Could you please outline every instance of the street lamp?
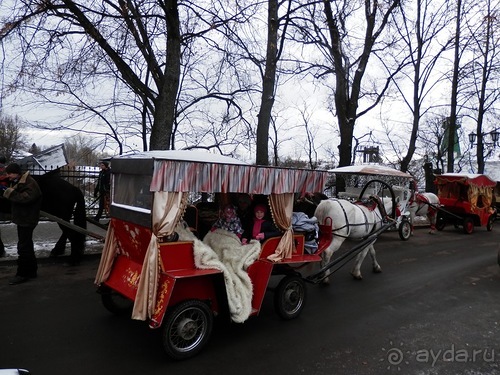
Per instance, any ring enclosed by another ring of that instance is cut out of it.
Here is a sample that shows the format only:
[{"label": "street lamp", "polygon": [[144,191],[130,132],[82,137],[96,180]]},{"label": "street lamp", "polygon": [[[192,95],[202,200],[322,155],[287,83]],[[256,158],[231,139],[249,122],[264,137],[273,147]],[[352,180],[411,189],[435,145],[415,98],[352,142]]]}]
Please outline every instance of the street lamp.
[{"label": "street lamp", "polygon": [[[488,134],[490,135],[492,142],[493,146],[495,147],[500,139],[500,132],[496,129],[488,133],[482,133],[482,135],[483,137]],[[471,146],[474,145],[475,140],[476,142],[477,134],[473,132],[472,132],[471,131],[468,136]]]}]

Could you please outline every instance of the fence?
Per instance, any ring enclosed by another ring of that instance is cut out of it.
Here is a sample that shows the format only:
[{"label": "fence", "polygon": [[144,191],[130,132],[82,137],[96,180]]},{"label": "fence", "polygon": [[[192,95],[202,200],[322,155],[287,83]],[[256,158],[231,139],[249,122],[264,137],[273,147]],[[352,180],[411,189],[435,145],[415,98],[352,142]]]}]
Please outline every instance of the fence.
[{"label": "fence", "polygon": [[[55,169],[61,178],[69,182],[80,189],[84,195],[87,217],[93,217],[97,213],[98,207],[98,198],[94,197],[95,186],[96,186],[100,168],[96,167],[80,166],[72,167],[67,166],[57,169]],[[31,174],[35,175],[40,174],[40,169],[36,170],[31,168],[28,168]],[[55,168],[45,168],[45,170],[52,170]]]}]

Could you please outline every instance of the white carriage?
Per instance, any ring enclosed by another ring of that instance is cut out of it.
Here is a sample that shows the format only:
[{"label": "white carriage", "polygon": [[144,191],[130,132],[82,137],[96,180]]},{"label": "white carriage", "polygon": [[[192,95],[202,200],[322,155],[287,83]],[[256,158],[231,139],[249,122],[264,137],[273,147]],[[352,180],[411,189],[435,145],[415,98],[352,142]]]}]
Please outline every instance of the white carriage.
[{"label": "white carriage", "polygon": [[[387,166],[372,164],[362,164],[358,165],[341,167],[329,170],[330,173],[335,173],[337,178],[343,178],[345,181],[345,192],[338,192],[338,197],[342,199],[353,200],[361,200],[369,198],[370,196],[389,197],[393,194],[396,205],[394,218],[396,221],[396,225],[400,238],[405,241],[410,238],[412,230],[409,208],[414,191],[412,187],[414,184],[414,179],[409,173],[403,172]],[[385,188],[388,184],[392,188],[392,193]]]}]

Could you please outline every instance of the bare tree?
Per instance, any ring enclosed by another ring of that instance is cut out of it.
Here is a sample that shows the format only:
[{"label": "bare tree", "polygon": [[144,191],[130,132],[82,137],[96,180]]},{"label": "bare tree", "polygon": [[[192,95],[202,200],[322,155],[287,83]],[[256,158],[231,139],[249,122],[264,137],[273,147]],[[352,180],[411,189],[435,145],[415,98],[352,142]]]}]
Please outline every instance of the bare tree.
[{"label": "bare tree", "polygon": [[17,116],[13,117],[5,115],[0,112],[0,155],[3,155],[8,162],[13,159],[17,152],[28,149],[26,136],[20,131],[23,125]]},{"label": "bare tree", "polygon": [[[17,77],[9,87],[13,89],[31,89],[31,93],[44,95],[57,105],[64,105],[70,101],[74,107],[70,115],[80,126],[73,129],[91,134],[96,131],[91,122],[96,118],[109,129],[107,136],[120,144],[132,134],[142,137],[142,147],[150,149],[175,149],[176,133],[184,112],[205,100],[220,101],[234,105],[233,90],[219,90],[224,85],[213,85],[207,94],[202,84],[190,88],[189,95],[183,96],[186,91],[180,88],[192,75],[187,74],[186,62],[201,64],[196,58],[196,49],[203,50],[220,42],[222,34],[219,30],[230,24],[238,24],[240,15],[245,20],[245,6],[224,1],[198,2],[171,0],[116,0],[104,0],[91,6],[85,1],[63,0],[48,1],[36,0],[29,3],[14,1],[0,28],[0,42],[17,37],[21,60]],[[105,93],[108,101],[99,102]],[[99,98],[92,102],[93,95]]]},{"label": "bare tree", "polygon": [[[402,55],[407,64],[400,79],[395,77],[394,84],[411,113],[412,122],[409,140],[406,146],[406,153],[398,154],[403,156],[400,160],[400,167],[402,171],[408,171],[409,166],[415,152],[420,120],[426,111],[436,106],[435,99],[432,95],[435,90],[444,79],[445,75],[439,74],[435,77],[436,66],[441,59],[441,55],[449,48],[452,40],[444,35],[449,24],[448,7],[448,1],[424,0],[415,0],[416,9],[407,11],[405,7],[401,9],[401,27],[396,28],[400,36],[407,54]],[[407,93],[405,85],[410,80],[413,89]],[[393,70],[386,66],[387,71]],[[426,101],[428,106],[423,107]]]},{"label": "bare tree", "polygon": [[[464,64],[464,72],[462,80],[464,88],[463,92],[466,102],[466,116],[472,118],[476,124],[477,148],[476,156],[478,173],[484,173],[485,161],[491,154],[495,146],[486,139],[484,129],[488,117],[496,125],[494,117],[495,106],[500,96],[500,90],[497,83],[500,78],[500,44],[498,32],[500,25],[498,17],[500,10],[498,2],[488,0],[484,3],[474,5],[474,12],[470,11],[466,16],[465,24],[467,33],[470,37],[468,45],[472,57],[468,63]],[[496,126],[492,130],[498,131],[500,127]]]},{"label": "bare tree", "polygon": [[448,121],[448,125],[447,142],[448,146],[447,153],[447,172],[454,172],[454,160],[455,146],[457,141],[456,137],[457,127],[457,116],[459,80],[461,49],[460,45],[461,39],[462,15],[462,0],[457,0],[456,5],[455,31],[454,40],[453,78],[452,76],[450,115]]}]

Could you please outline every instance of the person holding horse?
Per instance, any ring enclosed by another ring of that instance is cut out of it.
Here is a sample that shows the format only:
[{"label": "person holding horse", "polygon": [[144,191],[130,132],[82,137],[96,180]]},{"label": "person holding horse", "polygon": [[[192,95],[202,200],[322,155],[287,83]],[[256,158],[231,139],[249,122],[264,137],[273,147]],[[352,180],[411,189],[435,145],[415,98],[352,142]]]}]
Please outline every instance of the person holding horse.
[{"label": "person holding horse", "polygon": [[33,232],[39,221],[40,210],[42,199],[42,194],[40,188],[35,180],[26,171],[23,175],[20,165],[16,163],[11,163],[5,169],[10,181],[10,186],[3,193],[3,198],[8,199],[11,204],[12,221],[17,225],[18,242],[17,247],[18,252],[17,269],[15,277],[9,281],[10,285],[20,284],[37,277],[37,261],[34,250],[33,237]]},{"label": "person holding horse", "polygon": [[109,209],[110,197],[111,168],[109,166],[109,162],[105,161],[102,161],[98,164],[101,169],[99,173],[98,180],[94,192],[94,197],[99,197],[99,206],[98,211],[94,219],[95,221],[99,221],[105,209],[107,213]]},{"label": "person holding horse", "polygon": [[254,217],[252,221],[245,231],[242,241],[244,243],[248,243],[251,239],[255,239],[262,242],[271,237],[281,236],[281,232],[277,228],[271,220],[264,219],[268,208],[263,204],[257,204],[254,209]]}]

